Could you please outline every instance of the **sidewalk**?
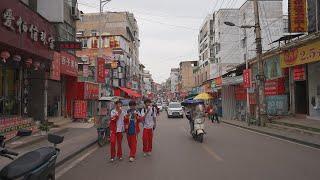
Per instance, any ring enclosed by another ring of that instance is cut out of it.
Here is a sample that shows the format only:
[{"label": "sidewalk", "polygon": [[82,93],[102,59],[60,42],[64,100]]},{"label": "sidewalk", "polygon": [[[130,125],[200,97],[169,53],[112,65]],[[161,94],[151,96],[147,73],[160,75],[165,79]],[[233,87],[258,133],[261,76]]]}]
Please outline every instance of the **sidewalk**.
[{"label": "sidewalk", "polygon": [[[80,123],[71,122],[64,124],[57,128],[53,128],[49,133],[54,133],[59,135],[64,136],[64,142],[57,147],[61,149],[61,152],[57,160],[57,164],[60,164],[77,154],[86,148],[96,143],[97,138],[97,134],[96,129],[93,125],[93,123]],[[16,141],[8,142],[6,146],[7,148],[19,153],[20,156],[25,153],[41,147],[50,146],[52,145],[47,141],[47,136],[42,136],[38,134],[35,135],[19,139]],[[0,157],[0,168],[12,161],[8,159]]]},{"label": "sidewalk", "polygon": [[320,134],[320,121],[316,120],[309,119],[305,118],[293,117],[284,117],[284,118],[273,120],[272,123],[275,124],[286,126],[294,128],[303,129],[301,130],[309,131],[319,134]]},{"label": "sidewalk", "polygon": [[279,138],[298,143],[313,147],[318,148],[320,149],[320,134],[297,133],[299,132],[289,130],[272,128],[268,127],[263,127],[252,125],[248,126],[246,122],[242,121],[232,120],[228,120],[222,119],[222,123],[223,122],[227,124],[243,128],[257,132],[264,134],[265,134]]}]

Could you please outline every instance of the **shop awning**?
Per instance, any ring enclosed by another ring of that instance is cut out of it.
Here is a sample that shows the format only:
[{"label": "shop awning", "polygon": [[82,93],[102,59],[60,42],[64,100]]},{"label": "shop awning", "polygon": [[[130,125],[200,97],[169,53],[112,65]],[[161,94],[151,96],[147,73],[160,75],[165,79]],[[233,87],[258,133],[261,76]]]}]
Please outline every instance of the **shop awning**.
[{"label": "shop awning", "polygon": [[126,88],[122,87],[119,88],[129,96],[134,98],[138,98],[142,96],[137,92],[131,89]]}]

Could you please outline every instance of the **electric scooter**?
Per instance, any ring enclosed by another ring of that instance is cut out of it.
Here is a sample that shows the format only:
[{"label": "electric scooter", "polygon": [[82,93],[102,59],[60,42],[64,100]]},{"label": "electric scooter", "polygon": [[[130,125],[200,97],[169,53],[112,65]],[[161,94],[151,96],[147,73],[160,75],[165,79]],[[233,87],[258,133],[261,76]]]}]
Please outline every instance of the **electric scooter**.
[{"label": "electric scooter", "polygon": [[[54,146],[47,147],[43,147],[27,153],[21,156],[14,160],[12,156],[18,156],[18,153],[9,150],[5,148],[5,142],[4,144],[5,137],[2,135],[0,135],[0,156],[8,158],[14,161],[4,167],[0,172],[0,180],[55,180],[55,166],[57,158],[61,150],[57,148],[57,144],[59,144],[63,142],[64,137],[52,134],[48,134],[48,141],[54,144]],[[17,136],[24,136],[31,135],[32,132],[29,130],[22,130],[17,132]]]}]

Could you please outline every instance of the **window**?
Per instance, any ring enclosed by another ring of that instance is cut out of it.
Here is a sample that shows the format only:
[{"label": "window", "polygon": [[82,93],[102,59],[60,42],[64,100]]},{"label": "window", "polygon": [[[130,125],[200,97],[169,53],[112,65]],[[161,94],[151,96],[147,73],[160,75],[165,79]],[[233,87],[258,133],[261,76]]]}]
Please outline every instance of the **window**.
[{"label": "window", "polygon": [[78,36],[84,36],[84,31],[82,30],[80,31],[79,31],[75,34]]},{"label": "window", "polygon": [[98,48],[98,39],[97,38],[93,38],[92,40],[91,47],[94,48]]},{"label": "window", "polygon": [[91,36],[98,36],[97,30],[91,30]]},{"label": "window", "polygon": [[84,48],[88,48],[88,42],[87,44],[88,40],[85,38],[83,39],[81,39],[82,47]]}]

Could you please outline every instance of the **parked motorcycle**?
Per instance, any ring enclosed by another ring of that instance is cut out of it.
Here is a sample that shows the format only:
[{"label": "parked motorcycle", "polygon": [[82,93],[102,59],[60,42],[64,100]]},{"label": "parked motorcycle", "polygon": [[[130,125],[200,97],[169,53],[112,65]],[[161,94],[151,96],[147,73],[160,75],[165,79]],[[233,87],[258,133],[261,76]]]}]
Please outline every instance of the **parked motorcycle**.
[{"label": "parked motorcycle", "polygon": [[[4,144],[5,137],[2,135],[0,135],[0,156],[8,158],[13,161],[3,168],[0,172],[0,180],[55,180],[55,166],[57,158],[61,150],[57,148],[57,144],[59,144],[63,142],[64,137],[52,134],[48,134],[48,141],[54,144],[54,146],[47,147],[43,147],[27,153],[21,156],[14,160],[12,156],[18,156],[18,153],[9,150],[5,148],[5,142]],[[22,130],[18,132],[17,136],[22,136],[31,135],[31,131]]]}]

